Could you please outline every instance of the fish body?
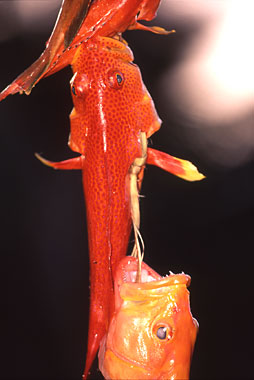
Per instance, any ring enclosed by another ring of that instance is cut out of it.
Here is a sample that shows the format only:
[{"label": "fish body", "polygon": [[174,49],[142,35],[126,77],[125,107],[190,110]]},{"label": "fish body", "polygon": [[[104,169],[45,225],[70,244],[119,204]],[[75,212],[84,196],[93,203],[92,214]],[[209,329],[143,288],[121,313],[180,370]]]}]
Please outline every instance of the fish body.
[{"label": "fish body", "polygon": [[138,67],[132,63],[133,56],[131,51],[126,44],[107,37],[100,37],[93,40],[86,45],[81,45],[75,55],[72,65],[74,75],[71,81],[71,86],[74,108],[70,116],[71,124],[71,132],[69,142],[70,148],[81,154],[83,182],[86,205],[90,262],[90,314],[87,361],[89,368],[98,349],[100,341],[106,333],[113,310],[113,280],[115,271],[120,259],[126,255],[131,225],[129,170],[134,159],[141,156],[140,131],[151,133],[160,127],[160,122],[152,100],[143,83]]},{"label": "fish body", "polygon": [[126,257],[120,262],[115,278],[115,311],[107,333],[101,344],[99,355],[99,367],[105,379],[144,379],[183,380],[189,379],[189,373],[191,358],[198,328],[198,324],[191,314],[187,287],[190,283],[190,276],[183,274],[172,274],[166,277],[161,277],[146,264],[142,262],[141,282],[135,282],[137,270],[137,260],[132,257]]}]

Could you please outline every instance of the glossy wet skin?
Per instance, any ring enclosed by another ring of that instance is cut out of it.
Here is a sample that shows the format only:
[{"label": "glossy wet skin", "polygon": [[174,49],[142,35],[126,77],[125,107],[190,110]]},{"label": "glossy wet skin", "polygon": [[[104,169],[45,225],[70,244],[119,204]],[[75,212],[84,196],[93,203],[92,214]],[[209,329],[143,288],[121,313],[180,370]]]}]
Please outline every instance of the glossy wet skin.
[{"label": "glossy wet skin", "polygon": [[[183,275],[173,275],[163,278],[153,272],[154,281],[146,283],[134,283],[117,281],[116,290],[116,302],[118,307],[110,325],[107,337],[100,350],[100,368],[105,378],[116,379],[122,378],[135,379],[188,379],[191,357],[197,333],[197,323],[192,317],[189,304],[189,293],[186,286],[191,282],[189,276]],[[143,264],[143,270],[151,271],[149,267]],[[121,271],[125,270],[122,265]]]}]

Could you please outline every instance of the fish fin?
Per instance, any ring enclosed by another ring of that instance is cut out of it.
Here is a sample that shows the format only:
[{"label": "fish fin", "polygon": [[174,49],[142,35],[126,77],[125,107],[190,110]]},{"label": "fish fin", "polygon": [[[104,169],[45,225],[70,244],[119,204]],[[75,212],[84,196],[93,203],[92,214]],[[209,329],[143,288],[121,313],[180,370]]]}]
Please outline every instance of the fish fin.
[{"label": "fish fin", "polygon": [[[21,74],[7,87],[0,93],[0,101],[7,97],[8,95],[12,95],[19,92],[20,94],[25,93],[29,95],[32,89],[36,84],[41,79],[55,66],[55,62],[62,53],[70,46],[86,16],[92,0],[64,0],[58,15],[57,20],[52,33],[41,56],[29,67]],[[66,58],[63,65],[61,65],[59,69],[54,68],[54,73],[71,63],[72,56]]]},{"label": "fish fin", "polygon": [[147,164],[154,165],[179,177],[188,181],[197,181],[202,180],[206,176],[199,172],[197,168],[189,161],[177,158],[163,152],[150,148],[148,148],[147,155]]},{"label": "fish fin", "polygon": [[35,153],[36,158],[40,160],[43,164],[51,167],[55,169],[70,170],[75,169],[79,170],[83,169],[83,166],[85,158],[83,155],[69,159],[63,161],[57,162],[53,162],[46,159],[41,156],[37,153]]},{"label": "fish fin", "polygon": [[132,30],[138,30],[149,31],[156,34],[168,35],[169,34],[177,32],[173,29],[169,31],[168,31],[161,27],[153,26],[148,26],[141,24],[137,22],[136,22],[127,29]]},{"label": "fish fin", "polygon": [[[86,358],[86,360],[84,372],[82,376],[82,380],[86,380],[88,378],[89,372],[90,370],[100,345],[101,339],[103,339],[99,336],[97,335],[93,337],[93,341],[91,340],[89,341],[88,339],[88,348]],[[106,332],[105,330],[103,336],[104,336]]]},{"label": "fish fin", "polygon": [[46,71],[48,67],[48,63],[45,63],[49,61],[49,52],[46,48],[39,58],[28,68],[22,73],[9,85],[0,93],[0,102],[8,96],[16,94],[17,93],[29,95],[32,89],[35,85],[42,77]]}]

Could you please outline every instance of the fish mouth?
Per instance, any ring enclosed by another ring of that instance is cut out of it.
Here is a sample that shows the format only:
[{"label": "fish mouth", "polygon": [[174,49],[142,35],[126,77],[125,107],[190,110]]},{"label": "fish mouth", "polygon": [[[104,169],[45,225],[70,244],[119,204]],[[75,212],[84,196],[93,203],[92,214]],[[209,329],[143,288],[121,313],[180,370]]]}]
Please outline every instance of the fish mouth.
[{"label": "fish mouth", "polygon": [[191,277],[183,273],[179,274],[170,273],[169,275],[161,276],[146,264],[142,261],[141,270],[140,281],[137,281],[138,263],[138,259],[127,255],[119,264],[115,277],[115,301],[116,311],[123,301],[128,300],[138,301],[142,302],[147,299],[164,297],[166,295],[170,293],[177,293],[179,288],[186,288],[190,285]]},{"label": "fish mouth", "polygon": [[191,280],[190,276],[183,273],[179,274],[175,274],[171,272],[169,275],[163,276],[160,275],[150,267],[146,263],[142,262],[140,279],[141,280],[137,281],[138,266],[138,259],[130,256],[126,256],[119,264],[119,270],[116,279],[119,285],[125,284],[132,285],[136,285],[139,289],[143,287],[147,289],[153,289],[168,286],[182,285],[189,286]]},{"label": "fish mouth", "polygon": [[[154,368],[154,362],[149,359],[154,354],[149,351],[146,356],[142,356],[142,350],[147,348],[146,342],[143,347],[142,345],[145,341],[137,330],[137,326],[146,329],[148,338],[152,338],[156,327],[160,326],[161,321],[167,323],[167,316],[172,323],[172,329],[173,331],[178,320],[181,323],[181,313],[184,315],[183,320],[187,323],[191,322],[186,317],[191,318],[189,306],[189,297],[187,287],[190,283],[190,276],[183,273],[179,274],[175,274],[171,273],[167,276],[161,276],[155,271],[143,262],[141,266],[140,281],[137,281],[138,263],[138,259],[128,256],[122,259],[118,265],[115,277],[115,314],[112,320],[112,330],[109,331],[110,338],[107,344],[105,358],[105,368],[110,368],[114,362],[114,370],[117,375],[110,378],[120,378],[119,373],[124,373],[126,379],[130,378],[141,379],[156,379],[171,378],[172,363],[167,367]],[[122,329],[124,322],[129,332],[134,325],[134,338],[127,334],[125,343],[127,348],[123,349],[118,344],[125,341],[125,333]],[[134,354],[129,351],[129,345],[136,344],[136,338],[142,348],[140,356],[138,349]],[[116,334],[120,325],[122,333],[117,339]],[[150,319],[147,323],[142,324],[142,317]],[[133,317],[133,322],[127,323]],[[176,318],[176,323],[174,315],[180,316]],[[104,357],[102,350],[100,355]]]}]

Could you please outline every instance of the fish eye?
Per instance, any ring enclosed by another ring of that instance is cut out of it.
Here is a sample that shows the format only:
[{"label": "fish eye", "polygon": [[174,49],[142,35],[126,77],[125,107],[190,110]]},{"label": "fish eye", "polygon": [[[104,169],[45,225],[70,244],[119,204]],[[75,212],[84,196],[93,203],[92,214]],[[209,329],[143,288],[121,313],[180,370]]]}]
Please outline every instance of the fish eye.
[{"label": "fish eye", "polygon": [[156,334],[159,339],[164,340],[167,338],[167,328],[165,327],[159,327],[157,330]]},{"label": "fish eye", "polygon": [[70,89],[72,93],[75,97],[81,97],[85,96],[89,88],[90,81],[89,81],[88,77],[84,74],[79,74],[76,72],[70,81]]},{"label": "fish eye", "polygon": [[167,340],[171,339],[173,335],[173,331],[171,327],[167,325],[160,325],[155,331],[157,338],[161,340]]},{"label": "fish eye", "polygon": [[120,86],[123,80],[123,77],[118,73],[117,72],[116,77],[117,81]]},{"label": "fish eye", "polygon": [[115,89],[119,89],[123,86],[124,82],[124,76],[120,71],[116,70],[110,70],[108,73],[108,82],[110,87]]}]

